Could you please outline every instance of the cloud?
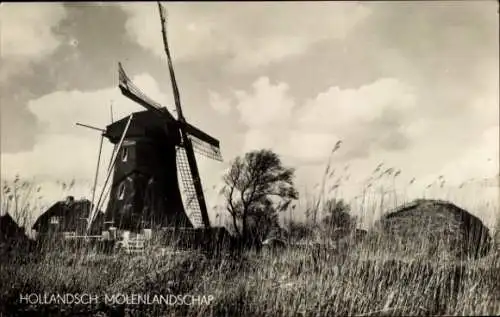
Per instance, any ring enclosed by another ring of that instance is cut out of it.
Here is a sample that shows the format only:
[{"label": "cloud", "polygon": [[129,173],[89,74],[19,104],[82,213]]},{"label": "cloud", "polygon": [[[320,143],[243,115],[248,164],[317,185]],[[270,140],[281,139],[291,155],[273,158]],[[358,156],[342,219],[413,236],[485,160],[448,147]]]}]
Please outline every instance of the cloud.
[{"label": "cloud", "polygon": [[[214,43],[211,41],[214,35],[214,26],[216,22],[209,17],[204,17],[200,15],[196,15],[196,19],[186,19],[184,5],[169,5],[168,25],[176,25],[167,29],[169,43],[172,53],[173,59],[188,59],[205,54],[210,55],[224,50],[224,47],[219,47],[220,43]],[[121,8],[128,14],[128,19],[125,25],[125,28],[129,37],[143,47],[151,52],[158,57],[164,58],[165,54],[162,40],[160,19],[156,3],[142,4],[134,3],[122,4]]]},{"label": "cloud", "polygon": [[337,87],[332,87],[307,102],[302,109],[299,121],[301,126],[309,128],[313,126],[318,129],[328,130],[333,131],[350,127],[354,122],[361,125],[380,120],[397,120],[397,117],[390,118],[389,116],[407,111],[409,107],[413,107],[415,103],[415,97],[410,86],[396,79],[390,78],[381,79],[355,89],[341,89]]},{"label": "cloud", "polygon": [[285,149],[287,154],[295,157],[304,162],[314,162],[323,161],[331,150],[335,142],[340,139],[335,133],[321,133],[309,132],[306,130],[292,130],[289,135],[289,139]]},{"label": "cloud", "polygon": [[299,105],[291,95],[287,83],[271,83],[268,77],[261,77],[254,82],[252,92],[234,91],[234,98],[241,122],[248,127],[244,148],[248,150],[263,147],[271,147],[280,150],[282,154],[297,159],[302,162],[324,160],[329,154],[333,146],[339,139],[348,140],[345,144],[344,159],[354,159],[367,155],[378,148],[389,151],[406,149],[410,142],[411,134],[406,132],[405,127],[410,126],[412,119],[408,116],[415,107],[416,97],[410,86],[395,79],[381,79],[355,89],[343,89],[332,87]]},{"label": "cloud", "polygon": [[230,100],[226,98],[224,98],[218,93],[213,91],[209,91],[209,103],[211,107],[219,113],[225,115],[229,113],[231,109]]},{"label": "cloud", "polygon": [[35,58],[52,53],[58,47],[60,42],[53,30],[65,16],[66,12],[63,6],[59,4],[20,4],[4,3],[0,8],[1,22],[1,45],[3,57],[18,57]]},{"label": "cloud", "polygon": [[242,152],[246,152],[254,150],[258,150],[264,148],[275,148],[278,143],[276,134],[269,134],[269,131],[265,130],[254,129],[250,129],[249,131],[245,133],[244,138],[242,141],[243,145],[242,148]]},{"label": "cloud", "polygon": [[54,3],[48,4],[20,3],[3,3],[0,8],[0,40],[2,67],[0,78],[4,80],[8,75],[15,71],[19,72],[21,67],[25,68],[28,62],[38,61],[51,54],[60,46],[61,40],[53,30],[66,16],[66,11],[63,5]]},{"label": "cloud", "polygon": [[[500,108],[499,106],[500,102],[499,95],[500,91],[498,87],[499,81],[499,74],[497,73],[492,76],[486,76],[484,85],[485,87],[477,96],[472,103],[472,110],[475,115],[481,126],[493,126],[498,125],[500,114]],[[497,61],[497,67],[498,65],[498,59]]]},{"label": "cloud", "polygon": [[465,149],[463,154],[459,157],[449,162],[440,172],[440,174],[448,175],[449,181],[455,184],[459,184],[466,179],[481,179],[490,178],[495,175],[498,175],[499,169],[499,159],[500,155],[499,150],[500,138],[499,134],[500,126],[496,125],[489,128],[482,133],[481,137],[477,140],[476,144],[469,148]]},{"label": "cloud", "polygon": [[295,106],[294,99],[288,94],[289,86],[283,83],[279,83],[274,86],[267,77],[262,77],[253,83],[253,93],[248,93],[244,91],[234,91],[237,103],[236,109],[239,111],[242,122],[249,127],[254,128],[261,128],[273,126],[274,130],[278,126],[286,125],[290,122],[291,116],[291,112]]},{"label": "cloud", "polygon": [[[232,57],[226,66],[234,70],[243,71],[275,62],[290,56],[304,53],[313,44],[324,39],[343,39],[358,24],[370,14],[370,10],[360,3],[304,3],[268,4],[264,6],[249,3],[227,4],[168,4],[169,41],[176,59],[199,59],[221,54]],[[121,6],[129,16],[126,26],[127,33],[136,42],[156,55],[163,58],[164,54],[161,38],[161,28],[156,4],[131,4],[127,3]],[[229,9],[231,14],[226,13]]]}]

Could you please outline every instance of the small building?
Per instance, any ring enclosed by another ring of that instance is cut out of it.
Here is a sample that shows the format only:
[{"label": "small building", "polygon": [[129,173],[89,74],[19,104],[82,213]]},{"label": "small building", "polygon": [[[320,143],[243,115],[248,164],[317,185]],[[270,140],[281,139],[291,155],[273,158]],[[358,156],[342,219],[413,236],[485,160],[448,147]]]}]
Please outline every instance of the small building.
[{"label": "small building", "polygon": [[[75,236],[84,235],[86,232],[87,224],[87,220],[91,211],[92,205],[90,201],[86,199],[78,200],[74,200],[74,197],[70,196],[66,200],[57,202],[41,215],[38,218],[32,227],[32,229],[36,231],[38,238],[46,236]],[[91,226],[89,235],[100,235],[104,227],[104,214],[102,211],[98,211]]]}]

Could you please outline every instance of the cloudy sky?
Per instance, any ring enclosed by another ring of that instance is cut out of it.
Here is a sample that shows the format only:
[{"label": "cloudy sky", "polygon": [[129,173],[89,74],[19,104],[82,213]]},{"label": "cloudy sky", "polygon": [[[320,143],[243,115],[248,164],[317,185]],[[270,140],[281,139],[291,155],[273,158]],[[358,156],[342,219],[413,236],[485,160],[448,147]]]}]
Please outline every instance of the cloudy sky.
[{"label": "cloudy sky", "polygon": [[[314,194],[335,143],[342,139],[342,146],[331,158],[336,177],[343,175],[340,188],[333,193],[351,200],[363,191],[363,185],[379,163],[401,170],[401,174],[372,186],[372,200],[381,199],[380,192],[387,191],[386,199],[395,202],[424,195],[450,199],[492,224],[498,204],[499,121],[499,63],[498,4],[494,1],[419,1],[415,2],[345,2],[169,3],[165,5],[169,15],[168,33],[185,115],[190,122],[220,140],[225,162],[221,164],[204,160],[200,162],[204,185],[212,205],[217,203],[216,190],[221,174],[234,157],[253,149],[270,148],[281,155],[285,164],[296,168],[296,182],[302,198],[301,205]],[[110,103],[116,119],[141,108],[120,95],[117,85],[117,64],[120,60],[136,84],[151,97],[170,108],[173,102],[167,68],[163,51],[156,3],[128,3],[108,4],[88,3],[78,4],[40,3],[2,4],[0,8],[1,56],[0,80],[1,132],[1,178],[8,181],[17,174],[43,184],[44,197],[50,200],[59,199],[63,194],[55,184],[59,180],[76,180],[76,186],[70,193],[78,197],[88,195],[95,168],[99,142],[99,133],[75,126],[76,121],[102,127],[110,122]],[[104,158],[110,158],[111,148],[106,143]],[[445,180],[442,188],[434,182],[442,175]]]}]

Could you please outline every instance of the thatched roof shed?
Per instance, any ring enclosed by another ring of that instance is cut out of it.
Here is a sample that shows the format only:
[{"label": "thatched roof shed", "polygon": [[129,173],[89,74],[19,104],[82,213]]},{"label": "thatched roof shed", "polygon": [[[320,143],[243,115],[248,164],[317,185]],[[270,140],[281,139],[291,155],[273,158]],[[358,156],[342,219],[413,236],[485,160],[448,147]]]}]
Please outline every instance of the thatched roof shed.
[{"label": "thatched roof shed", "polygon": [[[42,214],[38,218],[32,227],[33,230],[36,230],[39,236],[50,235],[55,233],[70,232],[74,232],[79,235],[85,234],[87,223],[87,219],[92,208],[92,205],[90,201],[85,199],[79,200],[75,200],[71,195],[64,201],[58,201]],[[100,234],[103,229],[104,219],[104,215],[102,211],[98,211],[91,226],[91,234]]]},{"label": "thatched roof shed", "polygon": [[463,209],[447,201],[424,199],[419,199],[402,206],[382,217],[378,224],[378,228],[393,241],[392,245],[402,247],[406,250],[411,252],[424,250],[434,256],[438,252],[445,252],[455,257],[461,258],[466,257],[478,258],[486,255],[490,250],[492,240],[488,229],[481,220]]}]

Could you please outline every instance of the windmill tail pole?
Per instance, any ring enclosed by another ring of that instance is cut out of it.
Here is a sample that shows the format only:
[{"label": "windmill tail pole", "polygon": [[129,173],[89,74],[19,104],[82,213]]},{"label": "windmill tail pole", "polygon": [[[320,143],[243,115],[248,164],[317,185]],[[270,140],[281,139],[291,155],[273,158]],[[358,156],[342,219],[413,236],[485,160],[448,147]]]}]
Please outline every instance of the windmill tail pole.
[{"label": "windmill tail pole", "polygon": [[[87,227],[87,232],[89,231],[94,218],[95,214],[97,210],[97,205],[101,204],[102,197],[109,180],[112,173],[112,168],[110,168],[107,175],[104,185],[97,203],[93,208],[91,215],[90,214],[89,219]],[[132,117],[133,119],[133,114],[131,114],[128,121],[126,126],[123,132],[116,151],[115,150],[114,156],[112,159],[112,167],[115,165],[117,160],[119,151],[122,145],[125,138],[127,132],[131,123]]]},{"label": "windmill tail pole", "polygon": [[[117,145],[115,144],[113,148],[113,150],[111,156],[113,158],[117,150]],[[112,164],[113,160],[110,160],[108,165],[107,169],[108,173],[111,169],[112,167]]]},{"label": "windmill tail pole", "polygon": [[91,205],[90,208],[89,216],[91,216],[91,213],[94,205],[95,199],[95,193],[98,179],[98,175],[100,166],[100,162],[102,150],[104,135],[102,134],[101,133],[99,150],[98,154],[97,163],[94,181],[92,191]]},{"label": "windmill tail pole", "polygon": [[[103,205],[105,201],[103,200],[97,203],[97,210],[100,210]],[[111,189],[111,186],[108,186],[103,197],[106,197],[109,193]]]}]

